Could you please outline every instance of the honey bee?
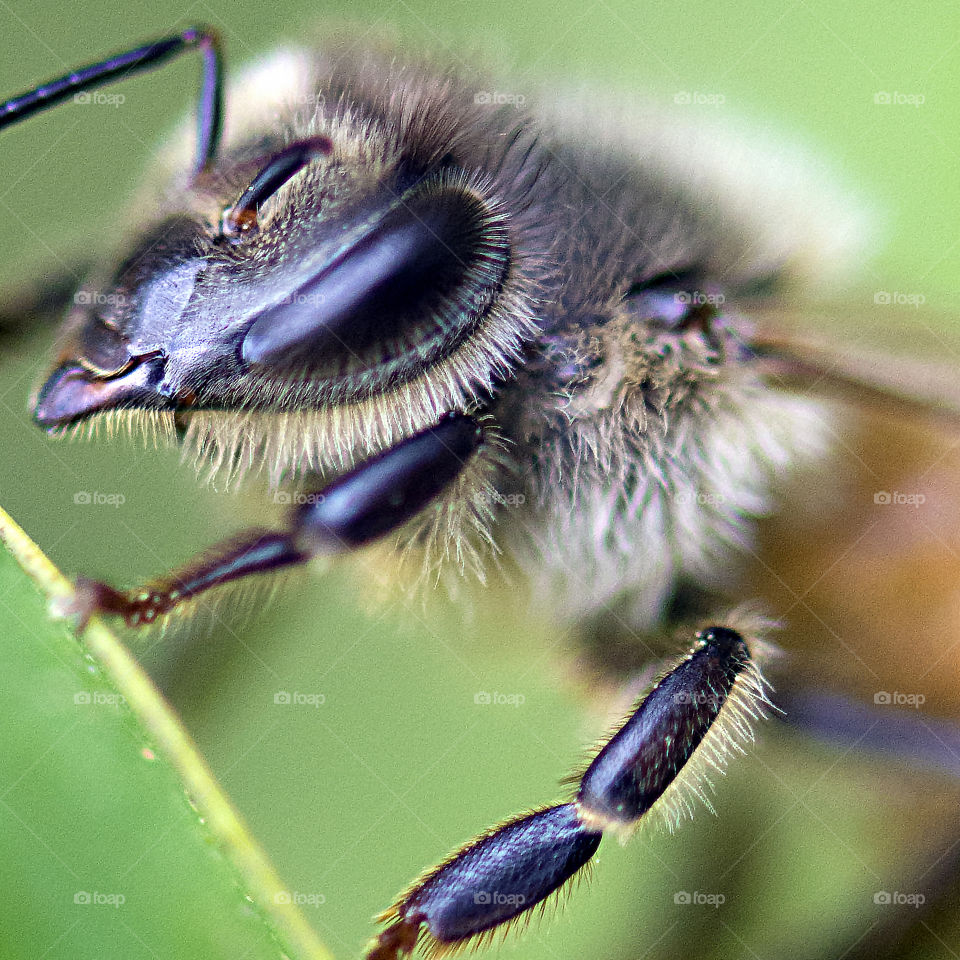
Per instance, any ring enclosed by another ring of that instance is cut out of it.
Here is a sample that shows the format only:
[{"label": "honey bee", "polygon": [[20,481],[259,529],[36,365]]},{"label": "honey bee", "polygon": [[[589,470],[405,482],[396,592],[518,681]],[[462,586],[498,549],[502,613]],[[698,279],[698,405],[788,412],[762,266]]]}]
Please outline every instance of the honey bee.
[{"label": "honey bee", "polygon": [[379,918],[386,926],[369,945],[370,960],[393,960],[418,948],[433,956],[482,941],[538,906],[585,869],[605,833],[623,836],[656,813],[672,828],[699,802],[709,806],[710,774],[753,738],[752,723],[776,708],[762,671],[771,625],[749,605],[729,607],[733,572],[752,550],[756,522],[779,507],[778,493],[829,463],[837,396],[895,404],[919,417],[956,416],[956,393],[893,363],[869,370],[793,333],[783,305],[799,286],[825,274],[847,240],[844,218],[814,215],[807,199],[779,198],[763,175],[743,190],[731,186],[729,144],[654,117],[637,124],[562,102],[528,112],[428,59],[345,39],[300,51],[286,49],[225,82],[220,39],[207,28],[194,28],[82,68],[0,104],[0,128],[192,49],[204,58],[197,132],[181,131],[166,146],[143,184],[130,231],[90,274],[67,314],[49,372],[32,401],[34,420],[52,434],[82,433],[115,423],[176,437],[206,475],[231,481],[262,470],[273,488],[305,488],[282,529],[253,528],[154,582],[128,589],[80,577],[71,610],[81,628],[91,614],[115,615],[134,628],[165,620],[229,584],[367,548],[376,562],[412,570],[421,589],[442,577],[481,583],[503,566],[531,583],[559,625],[583,635],[601,666],[604,654],[631,646],[638,671],[660,637],[687,624],[689,650],[647,687],[574,783],[571,797],[496,826],[423,875]]}]

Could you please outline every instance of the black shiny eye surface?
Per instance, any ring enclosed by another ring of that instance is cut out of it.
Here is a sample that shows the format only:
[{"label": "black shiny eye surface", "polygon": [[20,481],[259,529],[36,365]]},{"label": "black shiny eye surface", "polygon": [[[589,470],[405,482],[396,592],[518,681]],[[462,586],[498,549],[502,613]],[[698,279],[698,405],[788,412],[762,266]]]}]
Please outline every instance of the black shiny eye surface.
[{"label": "black shiny eye surface", "polygon": [[290,145],[273,156],[253,179],[235,204],[224,212],[221,223],[221,238],[235,243],[255,234],[259,228],[258,207],[302,169],[318,157],[330,155],[334,147],[329,137],[317,136]]},{"label": "black shiny eye surface", "polygon": [[473,332],[496,297],[509,268],[510,248],[504,225],[480,196],[467,188],[433,181],[408,192],[370,229],[361,234],[305,284],[259,316],[247,332],[241,347],[242,360],[250,366],[307,369],[332,381],[349,379],[354,386],[367,377],[406,379],[454,349]]}]

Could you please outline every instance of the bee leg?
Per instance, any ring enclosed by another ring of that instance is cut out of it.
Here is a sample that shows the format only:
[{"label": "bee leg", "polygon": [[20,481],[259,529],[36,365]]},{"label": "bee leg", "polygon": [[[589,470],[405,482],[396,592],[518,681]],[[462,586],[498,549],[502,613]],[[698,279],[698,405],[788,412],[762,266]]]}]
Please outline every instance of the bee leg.
[{"label": "bee leg", "polygon": [[368,949],[367,960],[391,960],[413,951],[424,924],[426,937],[441,950],[464,944],[512,920],[542,901],[573,877],[596,853],[602,834],[583,824],[575,804],[569,803],[540,810],[510,820],[462,848],[447,861],[422,879],[379,919],[391,922]]},{"label": "bee leg", "polygon": [[822,688],[814,690],[806,686],[786,686],[781,688],[779,698],[785,709],[786,721],[790,726],[819,741],[840,749],[889,756],[901,763],[923,770],[935,770],[960,779],[960,727],[956,722],[943,720],[922,711],[919,706],[907,711],[890,707],[864,704],[851,697]]},{"label": "bee leg", "polygon": [[70,268],[43,276],[26,286],[4,291],[0,298],[0,338],[13,341],[26,339],[35,333],[48,328],[51,323],[60,323],[64,309],[71,303],[88,265],[79,261]]},{"label": "bee leg", "polygon": [[672,827],[690,795],[706,800],[700,786],[704,764],[721,770],[731,750],[741,750],[741,742],[753,739],[748,724],[769,706],[763,679],[740,632],[717,625],[701,631],[692,650],[649,691],[576,781],[578,790],[572,802],[535,811],[510,820],[475,839],[416,881],[378,921],[388,925],[368,947],[367,960],[397,960],[422,941],[426,955],[435,956],[479,941],[543,901],[572,878],[591,860],[605,832],[627,835],[652,808],[671,811],[665,818]]},{"label": "bee leg", "polygon": [[182,570],[137,590],[121,591],[98,581],[78,579],[76,597],[62,613],[78,616],[81,628],[93,613],[121,615],[130,627],[152,622],[184,602],[212,588],[249,576],[304,563],[314,556],[342,553],[362,546],[399,528],[437,497],[460,474],[482,442],[482,431],[474,417],[452,412],[433,427],[416,434],[364,462],[319,491],[306,496],[291,512],[286,531],[253,529],[219,545]]},{"label": "bee leg", "polygon": [[203,70],[201,94],[198,110],[198,134],[196,172],[201,172],[211,164],[216,154],[222,126],[223,64],[219,38],[215,32],[207,28],[196,27],[75,70],[61,77],[51,80],[0,104],[0,130],[77,95],[160,64],[191,48],[200,48],[203,54]]}]

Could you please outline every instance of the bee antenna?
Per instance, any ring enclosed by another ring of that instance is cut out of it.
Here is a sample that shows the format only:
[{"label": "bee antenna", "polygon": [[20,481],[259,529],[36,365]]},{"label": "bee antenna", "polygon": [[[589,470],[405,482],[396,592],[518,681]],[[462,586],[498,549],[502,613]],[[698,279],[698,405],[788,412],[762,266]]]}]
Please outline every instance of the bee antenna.
[{"label": "bee antenna", "polygon": [[195,176],[209,168],[216,156],[222,128],[224,75],[222,49],[219,35],[210,28],[198,26],[99,61],[37,86],[0,104],[0,130],[34,114],[91,90],[161,64],[190,49],[199,48],[203,55],[203,65],[200,98],[198,105],[198,131]]}]

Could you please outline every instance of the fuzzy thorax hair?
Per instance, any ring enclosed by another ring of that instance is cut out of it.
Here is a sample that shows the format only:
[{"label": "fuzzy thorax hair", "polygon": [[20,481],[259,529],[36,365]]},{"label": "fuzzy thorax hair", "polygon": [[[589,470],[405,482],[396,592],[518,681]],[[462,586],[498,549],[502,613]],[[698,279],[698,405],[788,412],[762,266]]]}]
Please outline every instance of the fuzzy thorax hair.
[{"label": "fuzzy thorax hair", "polygon": [[736,330],[725,331],[727,359],[720,361],[698,334],[667,340],[624,318],[595,329],[576,332],[576,370],[589,373],[555,387],[539,409],[521,399],[515,414],[527,439],[527,493],[537,507],[510,528],[509,544],[532,574],[535,595],[549,597],[551,615],[574,622],[624,598],[628,629],[643,631],[657,628],[665,605],[680,577],[721,593],[736,583],[737,556],[750,548],[755,519],[770,513],[796,473],[823,464],[834,431],[828,407],[821,401],[774,390],[751,365],[735,359],[740,343]]}]

